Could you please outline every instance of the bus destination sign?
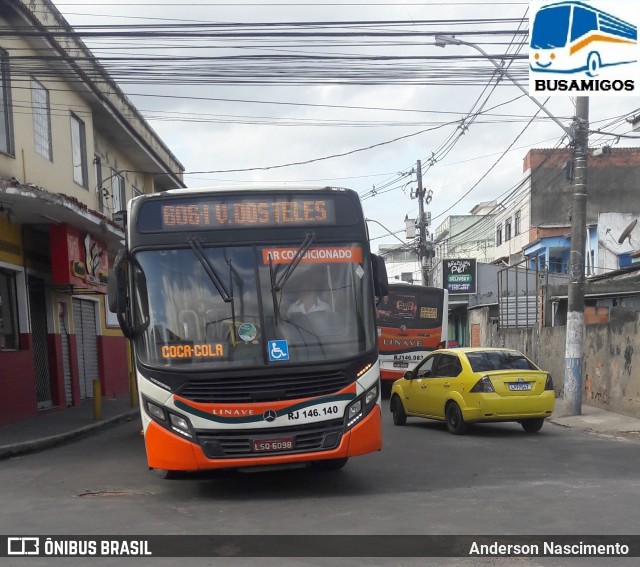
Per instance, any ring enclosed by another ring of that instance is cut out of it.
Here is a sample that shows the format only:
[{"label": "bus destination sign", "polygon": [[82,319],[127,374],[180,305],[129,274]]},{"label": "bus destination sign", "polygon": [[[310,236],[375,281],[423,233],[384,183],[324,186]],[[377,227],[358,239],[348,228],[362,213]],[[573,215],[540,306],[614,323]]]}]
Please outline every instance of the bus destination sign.
[{"label": "bus destination sign", "polygon": [[335,224],[335,208],[333,200],[324,198],[284,198],[254,199],[226,197],[218,198],[213,198],[165,201],[160,205],[161,227],[163,231],[199,230],[262,227],[301,226],[318,226]]}]

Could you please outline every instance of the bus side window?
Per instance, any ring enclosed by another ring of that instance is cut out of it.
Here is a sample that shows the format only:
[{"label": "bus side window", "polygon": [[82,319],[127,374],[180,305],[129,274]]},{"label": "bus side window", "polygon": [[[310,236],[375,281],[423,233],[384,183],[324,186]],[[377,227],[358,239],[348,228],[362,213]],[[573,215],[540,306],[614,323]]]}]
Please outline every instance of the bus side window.
[{"label": "bus side window", "polygon": [[598,29],[597,22],[597,15],[592,11],[576,6],[574,8],[574,12],[571,33],[571,42],[584,36],[590,32]]}]

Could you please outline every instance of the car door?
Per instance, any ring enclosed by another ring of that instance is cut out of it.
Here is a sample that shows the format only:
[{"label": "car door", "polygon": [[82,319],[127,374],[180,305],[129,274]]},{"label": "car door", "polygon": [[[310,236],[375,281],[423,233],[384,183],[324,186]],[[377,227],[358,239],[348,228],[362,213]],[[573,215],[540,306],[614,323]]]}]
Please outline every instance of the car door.
[{"label": "car door", "polygon": [[449,398],[451,392],[459,389],[460,385],[460,378],[462,371],[461,363],[458,356],[453,354],[441,354],[430,375],[426,390],[426,407],[427,415],[441,419],[444,419],[444,410],[446,402]]},{"label": "car door", "polygon": [[434,366],[437,362],[437,360],[440,355],[436,354],[427,357],[420,362],[413,371],[413,378],[408,385],[405,401],[405,407],[408,413],[419,415],[426,415],[426,392],[428,381]]}]

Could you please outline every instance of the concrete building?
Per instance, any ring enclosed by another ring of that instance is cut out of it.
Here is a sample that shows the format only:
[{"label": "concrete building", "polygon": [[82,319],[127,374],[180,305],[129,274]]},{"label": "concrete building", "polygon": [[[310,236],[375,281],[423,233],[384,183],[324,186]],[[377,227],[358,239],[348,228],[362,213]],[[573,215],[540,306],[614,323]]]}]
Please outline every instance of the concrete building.
[{"label": "concrete building", "polygon": [[397,245],[380,245],[378,249],[378,254],[384,258],[388,276],[390,282],[402,282],[422,284],[422,274],[418,258],[417,251],[411,246],[399,244]]},{"label": "concrete building", "polygon": [[475,206],[468,215],[450,215],[436,228],[434,241],[435,253],[435,264],[444,258],[475,258],[478,262],[489,263],[494,260],[494,217],[499,209],[496,201],[486,201]]},{"label": "concrete building", "polygon": [[[525,257],[538,264],[538,269],[559,273],[567,273],[569,259],[573,191],[570,167],[572,155],[570,149],[535,149],[528,152],[524,160],[524,178],[521,189],[505,205],[505,209],[496,216],[496,241],[495,258],[504,264],[515,265]],[[628,212],[634,214],[640,213],[640,193],[637,188],[640,177],[640,148],[614,148],[601,152],[598,157],[588,156],[588,182],[587,219],[588,234],[585,252],[585,268],[588,273],[598,274],[598,219],[599,213]]]},{"label": "concrete building", "polygon": [[69,407],[93,396],[93,380],[99,379],[103,396],[120,396],[129,392],[127,344],[105,302],[107,270],[125,235],[118,214],[134,195],[184,187],[182,177],[183,167],[123,93],[49,0],[17,0],[0,4],[0,24],[5,31],[0,40],[0,390],[0,425],[27,417],[43,409]]}]

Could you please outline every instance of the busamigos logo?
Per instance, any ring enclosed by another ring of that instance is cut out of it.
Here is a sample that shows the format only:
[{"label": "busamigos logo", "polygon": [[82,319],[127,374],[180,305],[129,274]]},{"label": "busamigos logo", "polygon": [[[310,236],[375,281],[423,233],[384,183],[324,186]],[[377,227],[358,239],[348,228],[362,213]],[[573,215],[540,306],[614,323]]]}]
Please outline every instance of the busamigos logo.
[{"label": "busamigos logo", "polygon": [[540,94],[573,96],[581,94],[592,95],[636,95],[640,90],[640,62],[637,34],[637,23],[640,13],[636,2],[624,0],[613,0],[586,2],[574,0],[557,1],[553,2],[537,0],[531,3],[530,38],[530,94]]}]

